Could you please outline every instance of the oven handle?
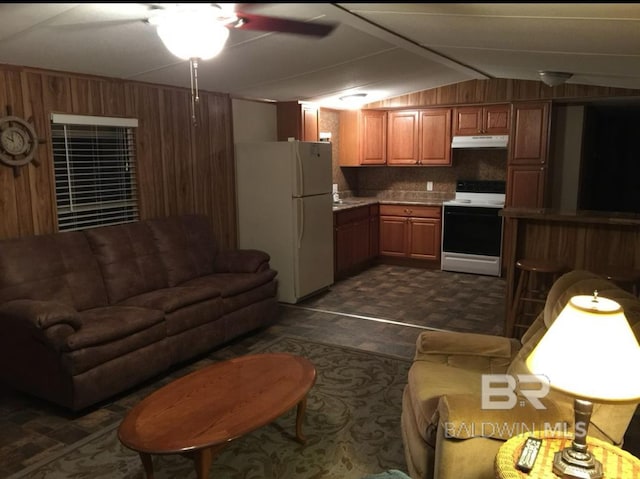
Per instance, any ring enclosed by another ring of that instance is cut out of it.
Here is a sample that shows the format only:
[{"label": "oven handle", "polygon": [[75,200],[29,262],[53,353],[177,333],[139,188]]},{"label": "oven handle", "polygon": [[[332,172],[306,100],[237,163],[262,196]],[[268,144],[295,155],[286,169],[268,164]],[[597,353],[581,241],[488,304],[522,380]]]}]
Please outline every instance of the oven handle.
[{"label": "oven handle", "polygon": [[445,213],[444,211],[445,216],[450,216],[473,217],[488,217],[492,218],[499,217],[498,213],[494,214],[493,214],[481,212],[471,213],[473,212],[459,212],[447,211],[445,208]]}]

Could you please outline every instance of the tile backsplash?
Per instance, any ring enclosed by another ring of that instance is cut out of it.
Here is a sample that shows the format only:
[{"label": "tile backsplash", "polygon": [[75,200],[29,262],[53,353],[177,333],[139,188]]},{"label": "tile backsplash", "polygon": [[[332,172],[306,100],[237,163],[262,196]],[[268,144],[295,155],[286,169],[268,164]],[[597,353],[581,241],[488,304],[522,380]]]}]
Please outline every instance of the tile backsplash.
[{"label": "tile backsplash", "polygon": [[[507,150],[454,150],[452,163],[452,167],[390,167],[386,166],[374,167],[341,168],[343,170],[354,170],[346,173],[357,176],[356,187],[351,187],[353,196],[382,196],[387,192],[391,192],[395,195],[414,196],[422,196],[439,197],[443,199],[452,198],[455,194],[456,180],[506,180]],[[427,191],[427,182],[432,182],[433,187],[432,191]],[[350,186],[355,182],[351,181]]]}]

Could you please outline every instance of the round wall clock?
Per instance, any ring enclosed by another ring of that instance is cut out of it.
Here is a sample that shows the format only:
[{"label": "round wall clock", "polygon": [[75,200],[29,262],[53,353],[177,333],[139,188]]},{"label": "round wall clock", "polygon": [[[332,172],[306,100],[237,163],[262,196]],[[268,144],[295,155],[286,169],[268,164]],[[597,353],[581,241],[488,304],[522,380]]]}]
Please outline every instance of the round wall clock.
[{"label": "round wall clock", "polygon": [[0,118],[0,161],[8,166],[13,167],[16,177],[19,173],[19,167],[23,166],[32,161],[37,165],[37,163],[34,159],[39,142],[34,127],[28,122],[16,116],[8,116]]}]

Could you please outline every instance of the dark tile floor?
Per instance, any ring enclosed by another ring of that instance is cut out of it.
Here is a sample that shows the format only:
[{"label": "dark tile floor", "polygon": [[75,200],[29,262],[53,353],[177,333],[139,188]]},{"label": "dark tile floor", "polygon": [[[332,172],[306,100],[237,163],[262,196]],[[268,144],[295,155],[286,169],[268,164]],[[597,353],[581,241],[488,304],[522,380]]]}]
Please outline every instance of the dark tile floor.
[{"label": "dark tile floor", "polygon": [[[426,328],[501,334],[504,320],[504,279],[491,277],[385,265],[378,265],[362,273],[343,280],[332,286],[329,291],[314,296],[296,305],[281,305],[279,320],[270,327],[238,339],[215,350],[212,357],[222,359],[257,350],[281,336],[293,336],[407,358],[413,357],[417,335]],[[120,419],[129,408],[157,387],[198,367],[198,361],[175,368],[165,375],[80,414],[74,415],[38,400],[13,391],[0,389],[0,477],[6,477],[83,438]],[[625,447],[636,455],[640,455],[640,418],[637,414],[630,428]]]}]

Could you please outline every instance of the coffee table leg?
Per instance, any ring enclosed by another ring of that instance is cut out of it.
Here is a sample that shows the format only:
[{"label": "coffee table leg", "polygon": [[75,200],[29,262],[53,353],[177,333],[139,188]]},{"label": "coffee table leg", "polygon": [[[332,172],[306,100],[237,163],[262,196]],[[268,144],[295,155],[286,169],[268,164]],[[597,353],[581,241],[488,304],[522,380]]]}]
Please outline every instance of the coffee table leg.
[{"label": "coffee table leg", "polygon": [[198,479],[208,479],[214,456],[216,456],[224,449],[225,444],[220,445],[195,451],[192,455],[193,460],[194,459],[197,476]]},{"label": "coffee table leg", "polygon": [[154,479],[154,474],[153,469],[152,458],[150,454],[140,452],[139,455],[141,459],[145,473],[146,477],[146,479]]},{"label": "coffee table leg", "polygon": [[307,440],[302,431],[302,427],[307,403],[307,398],[306,396],[297,404],[296,425],[296,438],[301,444],[305,444]]}]

